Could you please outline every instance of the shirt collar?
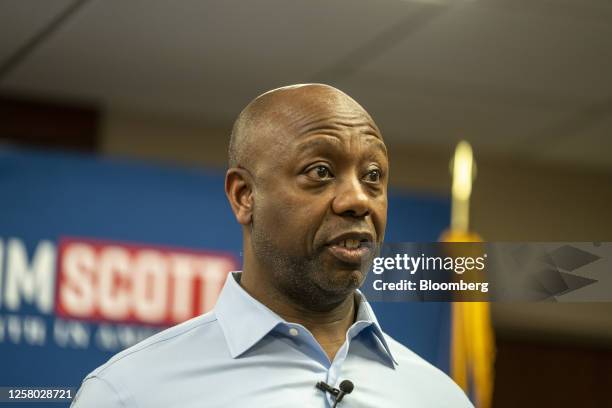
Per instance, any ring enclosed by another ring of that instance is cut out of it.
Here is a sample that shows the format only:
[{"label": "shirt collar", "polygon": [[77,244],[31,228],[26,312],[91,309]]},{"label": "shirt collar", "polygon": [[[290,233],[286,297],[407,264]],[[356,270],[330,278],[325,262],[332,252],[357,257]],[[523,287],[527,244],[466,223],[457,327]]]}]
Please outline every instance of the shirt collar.
[{"label": "shirt collar", "polygon": [[[239,284],[241,272],[230,272],[227,277],[214,309],[215,314],[223,332],[232,358],[238,357],[257,343],[278,326],[288,324],[285,320],[247,293]],[[372,327],[372,331],[379,340],[389,358],[396,364],[373,310],[361,292],[357,291],[360,298],[355,324],[367,325]]]},{"label": "shirt collar", "polygon": [[215,314],[224,333],[232,358],[236,358],[254,345],[278,325],[283,323],[283,319],[264,305],[249,295],[240,285],[236,279],[240,279],[241,272],[230,272],[214,308]]},{"label": "shirt collar", "polygon": [[374,312],[369,303],[361,291],[357,290],[359,298],[357,314],[355,322],[357,323],[362,321],[365,322],[370,323],[372,330],[375,335],[379,340],[388,356],[395,365],[398,365],[398,363],[392,354],[379,323]]}]

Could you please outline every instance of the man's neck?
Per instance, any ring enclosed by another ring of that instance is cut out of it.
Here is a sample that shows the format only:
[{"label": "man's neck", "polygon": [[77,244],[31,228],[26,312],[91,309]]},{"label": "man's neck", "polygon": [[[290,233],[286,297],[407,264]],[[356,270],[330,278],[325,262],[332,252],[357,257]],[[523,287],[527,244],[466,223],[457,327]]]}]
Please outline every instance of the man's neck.
[{"label": "man's neck", "polygon": [[243,273],[241,277],[240,285],[254,298],[269,308],[288,322],[300,324],[307,328],[312,334],[332,361],[338,350],[345,341],[347,331],[354,322],[356,317],[357,307],[354,294],[347,296],[344,300],[324,311],[314,311],[297,304],[285,295],[272,289],[271,285],[262,284],[261,280],[254,281],[251,276]]}]

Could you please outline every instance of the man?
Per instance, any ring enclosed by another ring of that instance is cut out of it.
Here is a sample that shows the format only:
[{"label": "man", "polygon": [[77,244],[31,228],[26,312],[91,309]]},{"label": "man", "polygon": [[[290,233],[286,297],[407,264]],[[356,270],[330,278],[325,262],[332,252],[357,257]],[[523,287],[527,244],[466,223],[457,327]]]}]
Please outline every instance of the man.
[{"label": "man", "polygon": [[[243,110],[234,125],[229,150],[229,169],[226,174],[225,191],[234,213],[243,230],[244,263],[242,272],[229,274],[214,310],[156,335],[120,353],[87,376],[77,396],[74,407],[333,407],[341,381],[349,380],[355,389],[338,403],[340,407],[471,407],[463,391],[446,375],[382,332],[370,307],[358,290],[373,255],[373,245],[383,242],[386,220],[389,165],[383,137],[369,114],[355,101],[334,87],[318,84],[288,86],[260,95]],[[329,391],[314,386],[320,381],[328,385]]]}]

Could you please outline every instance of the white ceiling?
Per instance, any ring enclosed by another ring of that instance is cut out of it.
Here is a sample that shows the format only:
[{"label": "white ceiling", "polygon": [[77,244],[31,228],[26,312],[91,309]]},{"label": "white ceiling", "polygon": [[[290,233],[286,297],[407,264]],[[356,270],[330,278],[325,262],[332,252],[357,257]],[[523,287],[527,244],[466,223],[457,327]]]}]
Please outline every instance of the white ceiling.
[{"label": "white ceiling", "polygon": [[[461,137],[472,141],[477,149],[612,169],[612,1],[608,0],[255,0],[176,0],[88,0],[58,24],[57,29],[44,31],[50,23],[76,2],[67,0],[0,0],[0,88],[12,91],[92,99],[114,110],[131,110],[184,117],[227,126],[250,99],[264,90],[291,83],[316,81],[334,84],[355,97],[372,112],[388,140],[446,146]],[[39,39],[8,66],[6,62],[41,32]]]}]

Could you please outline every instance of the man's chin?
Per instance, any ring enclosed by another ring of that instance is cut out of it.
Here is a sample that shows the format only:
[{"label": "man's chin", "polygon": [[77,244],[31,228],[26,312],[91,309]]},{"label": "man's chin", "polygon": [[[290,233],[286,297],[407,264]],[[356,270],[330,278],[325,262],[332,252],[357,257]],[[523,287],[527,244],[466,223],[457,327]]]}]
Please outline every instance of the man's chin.
[{"label": "man's chin", "polygon": [[333,294],[341,296],[350,294],[355,290],[360,287],[365,277],[364,273],[360,270],[358,266],[353,267],[335,268],[325,272],[318,286],[322,289],[330,294]]}]

